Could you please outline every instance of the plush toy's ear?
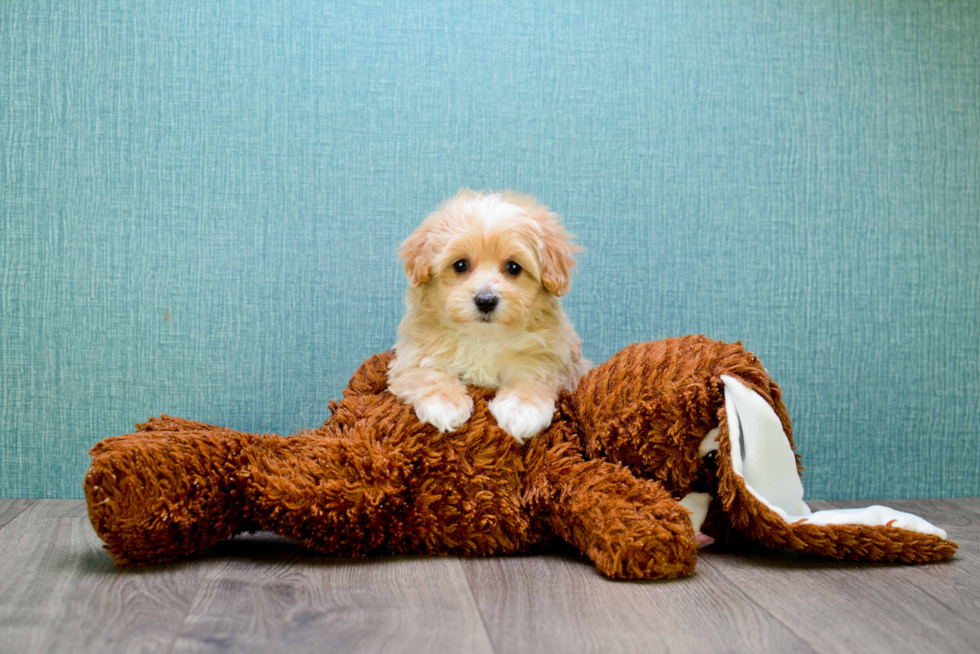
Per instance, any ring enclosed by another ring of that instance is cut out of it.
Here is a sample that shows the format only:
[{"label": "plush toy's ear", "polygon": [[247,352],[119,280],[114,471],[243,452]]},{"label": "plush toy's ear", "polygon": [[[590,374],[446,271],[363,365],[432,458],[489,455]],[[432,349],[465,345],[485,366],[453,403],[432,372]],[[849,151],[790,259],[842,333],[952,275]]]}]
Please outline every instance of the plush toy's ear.
[{"label": "plush toy's ear", "polygon": [[733,527],[765,545],[795,549],[850,560],[918,562],[943,560],[953,555],[958,545],[946,539],[946,532],[917,516],[881,506],[812,512],[803,499],[803,490],[794,453],[782,421],[764,397],[733,376],[723,375],[724,401],[719,428],[709,434],[701,445],[702,455],[716,448],[719,504]]},{"label": "plush toy's ear", "polygon": [[347,386],[342,392],[345,397],[356,395],[373,395],[383,392],[387,387],[387,374],[389,366],[394,357],[393,352],[387,352],[375,354],[364,362],[354,373]]}]

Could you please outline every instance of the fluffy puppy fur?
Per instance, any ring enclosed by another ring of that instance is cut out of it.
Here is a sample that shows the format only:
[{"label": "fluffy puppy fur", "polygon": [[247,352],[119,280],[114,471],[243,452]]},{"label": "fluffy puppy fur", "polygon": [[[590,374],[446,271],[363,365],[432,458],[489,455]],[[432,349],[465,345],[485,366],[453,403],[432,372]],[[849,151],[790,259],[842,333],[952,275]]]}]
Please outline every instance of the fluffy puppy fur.
[{"label": "fluffy puppy fur", "polygon": [[580,341],[557,299],[569,290],[573,253],[578,251],[554,214],[531,198],[510,192],[486,193],[464,189],[429,216],[402,245],[400,253],[410,285],[406,295],[407,311],[399,327],[394,359],[388,372],[389,389],[401,400],[413,406],[418,418],[445,432],[460,428],[471,415],[473,404],[464,387],[469,384],[498,390],[489,407],[499,426],[519,440],[531,438],[551,423],[558,390],[572,390],[591,365],[582,355]]}]

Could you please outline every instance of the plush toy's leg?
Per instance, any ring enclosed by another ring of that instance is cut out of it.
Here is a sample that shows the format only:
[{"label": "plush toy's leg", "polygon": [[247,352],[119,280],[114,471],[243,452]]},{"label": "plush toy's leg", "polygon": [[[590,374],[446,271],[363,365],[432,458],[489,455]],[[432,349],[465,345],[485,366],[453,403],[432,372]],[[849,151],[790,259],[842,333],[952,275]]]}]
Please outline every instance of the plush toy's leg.
[{"label": "plush toy's leg", "polygon": [[399,540],[404,541],[412,526],[403,525],[406,508],[406,476],[410,467],[404,451],[346,433],[342,438],[336,430],[324,429],[288,437],[254,435],[164,416],[139,426],[136,433],[102,440],[91,451],[92,463],[84,481],[91,523],[118,565],[161,562],[199,553],[247,528],[266,529],[297,540],[310,548],[330,553],[363,554]]},{"label": "plush toy's leg", "polygon": [[419,423],[411,408],[388,393],[370,397],[351,392],[323,427],[287,437],[254,435],[166,417],[150,421],[134,434],[106,439],[94,447],[85,485],[91,523],[118,563],[160,562],[196,553],[243,530],[266,529],[294,539],[312,549],[331,554],[358,555],[379,552],[480,555],[521,551],[534,539],[529,516],[521,503],[523,447],[496,426],[483,398],[466,431],[444,434]]},{"label": "plush toy's leg", "polygon": [[477,555],[520,551],[529,541],[529,517],[520,502],[521,446],[499,429],[488,430],[492,419],[482,400],[467,430],[443,434],[428,425],[420,425],[411,408],[385,393],[362,406],[349,397],[326,428],[309,437],[302,435],[263,441],[263,454],[248,465],[248,494],[254,520],[264,528],[296,540],[311,549],[330,554],[361,555],[379,552]]},{"label": "plush toy's leg", "polygon": [[91,523],[117,564],[134,564],[166,561],[203,551],[215,543],[240,532],[248,521],[242,498],[243,481],[240,475],[244,454],[254,437],[230,430],[164,416],[139,426],[137,433],[105,439],[91,449],[92,462],[83,482]]},{"label": "plush toy's leg", "polygon": [[402,516],[407,514],[406,476],[410,469],[410,463],[402,451],[358,438],[318,435],[310,438],[300,435],[265,441],[263,456],[250,461],[247,473],[249,502],[254,510],[254,519],[262,528],[296,540],[308,548],[330,554],[363,555],[406,540],[412,527],[403,523]]},{"label": "plush toy's leg", "polygon": [[658,482],[639,478],[623,466],[602,460],[584,461],[574,435],[556,433],[568,427],[557,424],[532,442],[528,456],[525,499],[533,513],[544,519],[554,533],[578,548],[592,560],[601,573],[612,578],[633,579],[671,578],[689,574],[694,570],[697,559],[697,543],[689,514]]}]

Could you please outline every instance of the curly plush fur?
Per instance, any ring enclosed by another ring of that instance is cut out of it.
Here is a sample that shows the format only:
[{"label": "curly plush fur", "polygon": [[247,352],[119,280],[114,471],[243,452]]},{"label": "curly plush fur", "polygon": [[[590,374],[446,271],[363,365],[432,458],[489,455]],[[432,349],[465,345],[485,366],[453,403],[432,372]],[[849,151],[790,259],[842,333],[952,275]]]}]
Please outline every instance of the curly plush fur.
[{"label": "curly plush fur", "polygon": [[[521,552],[556,536],[582,550],[604,575],[615,578],[668,578],[691,573],[697,561],[697,544],[691,518],[677,500],[691,492],[705,492],[714,497],[704,530],[719,538],[738,533],[768,545],[802,549],[840,558],[914,562],[947,559],[957,546],[944,538],[889,526],[788,524],[751,494],[731,467],[722,375],[736,378],[771,405],[791,442],[791,425],[777,387],[756,358],[737,344],[726,344],[696,336],[630,346],[590,372],[572,393],[561,393],[552,426],[524,446],[498,428],[487,406],[494,391],[469,388],[475,406],[471,419],[457,432],[445,433],[418,421],[411,407],[398,401],[387,389],[386,375],[392,354],[374,355],[354,374],[340,403],[331,403],[332,416],[319,428],[290,436],[256,435],[164,416],[138,426],[137,433],[105,439],[94,447],[84,487],[92,524],[117,564],[161,562],[197,553],[242,531],[270,530],[320,552],[356,556],[382,552],[475,555]],[[697,448],[707,432],[719,427],[718,469],[705,465]]]}]

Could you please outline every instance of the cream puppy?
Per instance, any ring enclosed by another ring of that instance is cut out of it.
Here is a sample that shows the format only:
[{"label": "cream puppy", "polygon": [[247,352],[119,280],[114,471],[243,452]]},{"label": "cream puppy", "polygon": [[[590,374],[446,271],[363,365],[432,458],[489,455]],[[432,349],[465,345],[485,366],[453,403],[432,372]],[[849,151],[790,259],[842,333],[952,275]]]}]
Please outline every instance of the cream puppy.
[{"label": "cream puppy", "polygon": [[429,216],[402,245],[400,253],[410,285],[406,295],[407,311],[399,326],[394,358],[388,373],[389,389],[401,400],[413,406],[418,418],[445,432],[455,430],[469,419],[474,405],[465,388],[467,384],[498,390],[489,407],[500,427],[519,440],[529,439],[551,424],[558,390],[573,389],[591,364],[582,357],[580,341],[557,299],[569,290],[572,253],[577,250],[553,213],[530,197],[510,193],[483,193],[464,189]]}]

